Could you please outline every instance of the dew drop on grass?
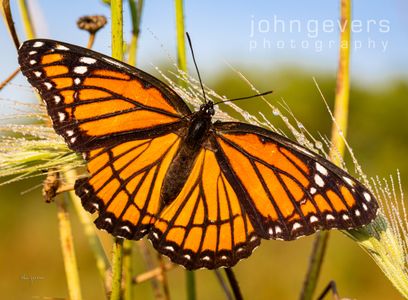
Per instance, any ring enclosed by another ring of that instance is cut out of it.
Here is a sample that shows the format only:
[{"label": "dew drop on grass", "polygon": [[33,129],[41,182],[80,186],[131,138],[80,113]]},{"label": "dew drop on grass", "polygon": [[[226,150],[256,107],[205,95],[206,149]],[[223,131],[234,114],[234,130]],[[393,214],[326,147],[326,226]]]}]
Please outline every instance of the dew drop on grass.
[{"label": "dew drop on grass", "polygon": [[322,149],[323,147],[323,146],[322,142],[318,141],[315,142],[315,147],[318,149]]}]

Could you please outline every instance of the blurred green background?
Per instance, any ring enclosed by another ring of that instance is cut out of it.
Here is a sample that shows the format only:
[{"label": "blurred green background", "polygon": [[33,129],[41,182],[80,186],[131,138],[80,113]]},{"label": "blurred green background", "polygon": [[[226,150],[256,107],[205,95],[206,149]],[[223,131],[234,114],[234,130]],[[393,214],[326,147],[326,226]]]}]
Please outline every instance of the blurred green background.
[{"label": "blurred green background", "polygon": [[[338,10],[337,3],[331,4],[315,1],[305,8],[303,4],[292,10],[288,8],[295,1],[276,1],[275,6],[259,1],[248,3],[227,1],[221,5],[212,0],[205,4],[186,3],[186,22],[195,43],[195,49],[205,83],[218,93],[231,98],[252,94],[250,88],[222,61],[227,56],[230,64],[245,75],[260,91],[275,90],[268,99],[275,107],[285,100],[296,116],[315,137],[318,133],[330,137],[331,120],[313,80],[314,76],[331,108],[334,96],[337,49],[328,49],[323,53],[310,53],[306,50],[275,49],[271,52],[263,49],[250,53],[247,46],[251,20],[266,18],[280,12],[280,18],[289,20],[291,15],[302,20],[327,14],[327,18],[337,18]],[[348,141],[367,175],[386,177],[400,170],[404,190],[407,194],[408,154],[408,81],[404,67],[407,62],[402,50],[406,50],[407,32],[396,25],[388,38],[395,43],[388,54],[352,52],[352,71]],[[67,298],[67,292],[57,224],[56,208],[54,204],[46,204],[41,197],[41,177],[0,187],[0,288],[3,299],[41,299],[47,297]],[[245,299],[297,299],[301,289],[314,236],[291,242],[264,241],[249,259],[242,261],[234,268],[243,292]],[[369,257],[352,241],[336,230],[332,233],[317,292],[322,291],[330,280],[335,280],[341,296],[359,299],[400,299],[399,295]],[[142,35],[139,58],[141,67],[155,73],[150,64],[161,65],[160,70],[167,70],[172,61],[174,41],[175,36],[172,3],[160,4],[146,4],[146,16],[142,16]],[[75,19],[84,14],[108,13],[108,9],[97,1],[80,2],[31,1],[39,32],[49,29],[45,36],[83,45],[87,37],[75,29]],[[91,251],[76,217],[73,212],[74,238],[84,299],[103,299],[103,290]],[[212,271],[201,270],[196,272],[198,299],[223,299],[223,293]],[[357,4],[355,16],[362,19],[391,17],[394,25],[402,2],[396,1],[387,5],[382,2],[368,2],[364,5],[371,5],[373,16],[361,14],[362,4]],[[35,98],[24,78],[20,77],[0,92],[0,99],[36,102]],[[5,29],[0,27],[1,42],[4,47],[4,54],[0,61],[2,71],[0,80],[8,76],[16,66],[15,51]],[[172,299],[186,299],[184,270],[179,267],[167,272]],[[262,111],[279,128],[285,128],[259,98],[237,103],[251,113]],[[135,293],[137,299],[154,299],[149,281],[136,286]],[[96,49],[109,54],[109,30],[105,29],[97,40]],[[135,268],[138,274],[144,272],[145,268],[136,247]],[[99,233],[109,254],[111,248],[109,236],[105,233]],[[336,33],[322,40],[338,38]],[[1,109],[6,113],[9,108],[2,104]],[[244,29],[244,37],[239,36],[240,28]],[[16,22],[20,32],[22,25]],[[303,39],[296,34],[294,39]]]}]

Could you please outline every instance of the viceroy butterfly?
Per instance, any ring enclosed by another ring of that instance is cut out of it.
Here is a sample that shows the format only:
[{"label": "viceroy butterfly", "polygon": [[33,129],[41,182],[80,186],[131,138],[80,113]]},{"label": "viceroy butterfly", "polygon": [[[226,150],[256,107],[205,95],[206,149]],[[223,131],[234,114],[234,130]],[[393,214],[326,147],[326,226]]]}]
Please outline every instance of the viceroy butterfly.
[{"label": "viceroy butterfly", "polygon": [[305,235],[309,235],[321,229],[351,229],[367,224],[376,216],[378,205],[372,193],[359,182],[330,162],[287,138],[260,127],[238,122],[211,122],[215,107],[210,100],[193,113],[182,99],[170,87],[147,73],[104,55],[84,48],[53,40],[38,39],[26,41],[19,49],[19,62],[23,73],[38,91],[44,101],[56,132],[62,136],[72,150],[83,153],[90,177],[76,181],[75,190],[86,210],[100,213],[95,222],[96,226],[116,236],[137,240],[147,235],[157,251],[189,269],[231,267],[241,259],[249,256],[262,239],[292,240]]}]

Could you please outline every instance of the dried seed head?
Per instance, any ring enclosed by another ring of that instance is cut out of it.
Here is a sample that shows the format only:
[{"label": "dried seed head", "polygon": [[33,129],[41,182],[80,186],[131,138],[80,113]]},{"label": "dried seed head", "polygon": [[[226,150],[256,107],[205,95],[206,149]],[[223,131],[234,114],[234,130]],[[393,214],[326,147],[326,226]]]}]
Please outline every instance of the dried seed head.
[{"label": "dried seed head", "polygon": [[107,21],[106,17],[101,15],[96,15],[92,16],[84,16],[78,19],[77,24],[77,25],[79,29],[88,31],[90,34],[94,34],[100,29],[106,25]]}]

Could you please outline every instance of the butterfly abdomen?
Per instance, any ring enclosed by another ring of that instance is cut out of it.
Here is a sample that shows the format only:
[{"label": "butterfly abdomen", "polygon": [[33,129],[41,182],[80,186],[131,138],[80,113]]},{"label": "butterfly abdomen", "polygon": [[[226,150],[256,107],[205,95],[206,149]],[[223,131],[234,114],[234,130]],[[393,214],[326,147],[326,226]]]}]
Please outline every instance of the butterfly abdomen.
[{"label": "butterfly abdomen", "polygon": [[190,125],[176,154],[166,174],[161,191],[161,197],[162,203],[166,205],[176,198],[180,192],[190,174],[203,143],[208,135],[211,124],[211,116],[203,112],[198,112],[193,115]]}]

